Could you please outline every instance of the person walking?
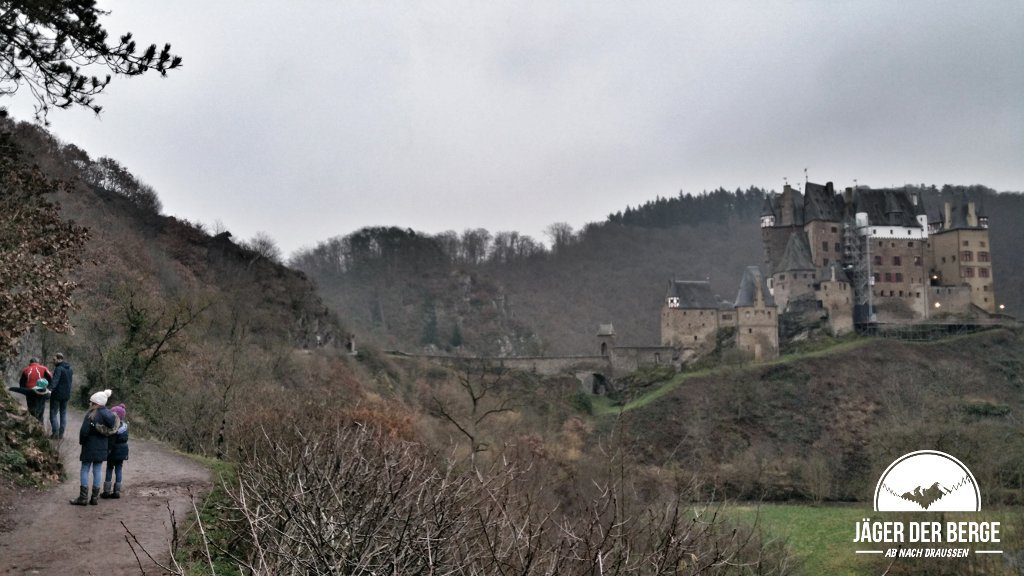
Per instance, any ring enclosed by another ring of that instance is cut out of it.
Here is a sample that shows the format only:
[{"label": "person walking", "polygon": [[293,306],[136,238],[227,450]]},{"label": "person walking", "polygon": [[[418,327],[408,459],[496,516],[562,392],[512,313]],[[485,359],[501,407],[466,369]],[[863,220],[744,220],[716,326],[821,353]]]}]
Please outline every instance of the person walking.
[{"label": "person walking", "polygon": [[[80,493],[77,499],[69,501],[74,505],[98,504],[97,499],[100,493],[101,477],[103,462],[107,459],[109,450],[109,437],[120,426],[116,416],[105,407],[112,393],[111,389],[94,393],[90,398],[90,406],[83,420],[79,436],[81,451]],[[90,470],[92,474],[92,491],[90,496],[89,487]]]},{"label": "person walking", "polygon": [[45,401],[50,393],[47,388],[49,381],[45,378],[39,378],[36,383],[34,388],[26,389],[19,387],[9,387],[8,390],[20,394],[25,395],[30,415],[38,421],[41,427],[44,426],[43,414],[45,407]]},{"label": "person walking", "polygon": [[67,405],[71,394],[73,383],[73,370],[69,363],[65,361],[64,355],[59,352],[54,355],[55,367],[49,388],[51,392],[49,416],[51,431],[51,438],[57,439],[63,438],[67,424]]},{"label": "person walking", "polygon": [[44,379],[52,382],[53,378],[51,373],[45,365],[39,363],[38,358],[32,357],[29,361],[29,365],[22,370],[19,382],[19,387],[25,392],[19,392],[26,396],[26,407],[29,413],[40,420],[42,424],[42,414],[45,409],[46,402],[46,398],[35,393],[28,393],[36,388],[36,384],[39,379]]},{"label": "person walking", "polygon": [[[106,499],[119,499],[123,480],[122,473],[124,461],[128,459],[129,452],[128,443],[128,424],[126,420],[126,409],[123,403],[109,409],[120,419],[120,425],[115,434],[110,437],[104,484],[100,497]],[[111,490],[112,474],[114,482],[112,492]]]}]

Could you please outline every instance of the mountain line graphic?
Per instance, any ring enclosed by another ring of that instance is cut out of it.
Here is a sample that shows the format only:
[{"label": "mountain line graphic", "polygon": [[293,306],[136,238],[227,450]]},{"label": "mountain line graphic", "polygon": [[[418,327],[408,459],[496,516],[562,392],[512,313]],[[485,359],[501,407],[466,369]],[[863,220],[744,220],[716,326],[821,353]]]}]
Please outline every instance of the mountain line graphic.
[{"label": "mountain line graphic", "polygon": [[911,491],[905,492],[901,494],[892,489],[888,485],[883,483],[883,488],[889,493],[902,499],[914,502],[926,510],[935,502],[966,485],[971,483],[970,477],[966,474],[961,480],[950,488],[942,487],[939,482],[934,482],[929,488],[923,489],[919,485]]}]

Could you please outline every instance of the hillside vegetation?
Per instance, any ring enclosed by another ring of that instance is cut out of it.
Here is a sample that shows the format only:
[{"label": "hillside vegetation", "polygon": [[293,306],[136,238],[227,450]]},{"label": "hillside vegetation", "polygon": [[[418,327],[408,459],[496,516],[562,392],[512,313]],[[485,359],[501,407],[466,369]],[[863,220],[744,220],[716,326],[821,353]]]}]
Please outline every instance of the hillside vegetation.
[{"label": "hillside vegetation", "polygon": [[[491,233],[477,228],[432,235],[391,228],[366,229],[331,239],[293,256],[292,263],[316,281],[325,299],[349,320],[353,329],[370,340],[392,348],[486,354],[580,354],[594,351],[597,324],[613,322],[620,343],[638,345],[660,343],[659,314],[669,279],[708,279],[722,300],[734,302],[744,267],[763,263],[763,252],[758,219],[766,191],[754,188],[732,192],[720,189],[707,194],[660,198],[609,216],[605,222],[589,224],[578,232],[562,222],[548,228],[550,248],[514,232]],[[989,217],[996,295],[1010,315],[1024,310],[1024,239],[1016,223],[1024,218],[1024,194],[998,193],[983,186],[944,186],[940,188],[921,185],[909,188],[920,191],[927,205],[937,206],[964,190],[979,201]]]},{"label": "hillside vegetation", "polygon": [[651,465],[681,468],[701,477],[704,485],[728,496],[743,499],[870,500],[879,474],[898,456],[915,450],[934,449],[957,455],[973,471],[984,491],[986,502],[1018,504],[1024,500],[1024,434],[1021,427],[1024,404],[1024,335],[1019,331],[1001,329],[927,343],[864,339],[818,353],[788,356],[764,365],[726,366],[698,374],[652,392],[653,400],[636,399],[622,417],[638,459]]}]

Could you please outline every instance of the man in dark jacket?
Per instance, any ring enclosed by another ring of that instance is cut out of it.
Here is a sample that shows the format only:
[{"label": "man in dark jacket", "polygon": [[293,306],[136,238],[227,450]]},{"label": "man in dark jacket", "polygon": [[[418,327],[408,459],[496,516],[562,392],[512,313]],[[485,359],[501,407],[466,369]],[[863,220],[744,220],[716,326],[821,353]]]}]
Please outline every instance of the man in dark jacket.
[{"label": "man in dark jacket", "polygon": [[37,358],[30,358],[29,365],[22,371],[19,382],[19,386],[26,391],[22,392],[26,397],[26,406],[30,414],[39,419],[42,425],[42,414],[45,408],[46,398],[33,393],[31,395],[28,391],[34,389],[38,380],[43,378],[51,382],[53,378],[50,372],[44,365],[40,364]]},{"label": "man in dark jacket", "polygon": [[63,353],[54,354],[55,369],[48,388],[51,390],[49,415],[52,438],[63,438],[67,424],[67,405],[70,398],[73,382],[73,371],[71,366],[66,362]]}]

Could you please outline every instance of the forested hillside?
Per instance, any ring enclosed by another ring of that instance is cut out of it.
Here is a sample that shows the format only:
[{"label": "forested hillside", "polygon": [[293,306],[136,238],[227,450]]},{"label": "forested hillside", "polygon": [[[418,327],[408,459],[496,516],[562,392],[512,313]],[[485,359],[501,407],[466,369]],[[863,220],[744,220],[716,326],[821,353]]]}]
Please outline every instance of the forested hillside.
[{"label": "forested hillside", "polygon": [[10,132],[27,160],[38,165],[50,179],[66,183],[54,197],[61,207],[61,215],[88,229],[81,265],[73,270],[75,308],[71,315],[72,334],[57,334],[39,327],[23,339],[21,356],[9,365],[18,367],[27,355],[46,357],[62,350],[74,365],[80,399],[106,388],[133,407],[134,423],[189,450],[212,454],[229,450],[236,425],[240,426],[259,391],[283,391],[316,379],[326,371],[333,375],[324,387],[352,390],[358,388],[343,355],[298,356],[295,351],[320,345],[327,350],[341,347],[345,332],[336,316],[326,308],[307,278],[275,261],[257,247],[234,243],[227,232],[212,236],[202,225],[159,214],[158,195],[148,186],[111,158],[93,159],[78,147],[57,141],[37,125],[4,121],[0,129]]},{"label": "forested hillside", "polygon": [[[708,279],[723,301],[734,301],[744,266],[762,264],[763,256],[758,219],[766,191],[754,188],[732,192],[720,189],[706,194],[662,198],[610,215],[605,222],[588,224],[579,232],[560,222],[548,227],[549,246],[514,232],[491,233],[479,228],[430,236],[410,230],[375,228],[337,237],[295,255],[290,262],[316,280],[326,301],[348,318],[356,331],[376,341],[408,350],[437,349],[482,353],[549,354],[579,354],[593,351],[597,325],[613,322],[620,343],[639,345],[659,342],[659,311],[669,279]],[[937,206],[964,190],[979,200],[989,217],[996,293],[1011,315],[1024,309],[1024,237],[1016,224],[1024,218],[1024,194],[998,193],[982,186],[920,186],[911,188],[921,191],[927,204]]]}]

